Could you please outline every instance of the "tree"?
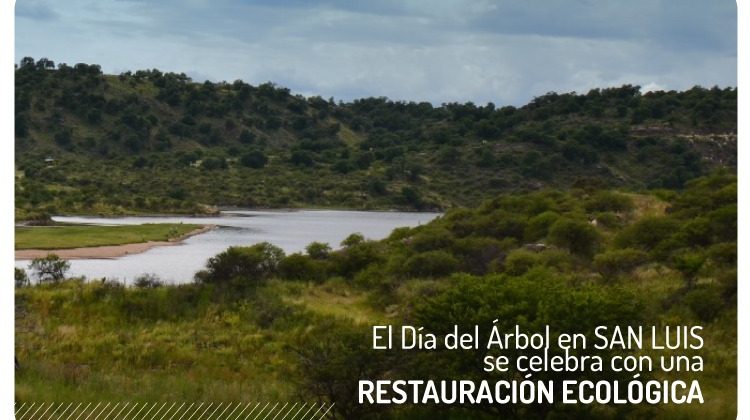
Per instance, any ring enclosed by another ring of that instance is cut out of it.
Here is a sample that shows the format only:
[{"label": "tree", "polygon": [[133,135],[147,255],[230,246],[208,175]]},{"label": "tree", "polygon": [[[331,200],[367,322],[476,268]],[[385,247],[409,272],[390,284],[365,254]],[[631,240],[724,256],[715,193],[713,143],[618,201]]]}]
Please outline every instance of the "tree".
[{"label": "tree", "polygon": [[591,257],[594,253],[600,241],[600,235],[593,226],[584,221],[569,219],[559,219],[550,227],[549,234],[549,239],[551,243],[568,249],[571,253],[585,257]]},{"label": "tree", "polygon": [[61,281],[65,278],[65,273],[70,269],[70,263],[66,260],[62,259],[55,254],[48,254],[46,257],[33,259],[29,266],[29,268],[40,283],[57,283]]},{"label": "tree", "polygon": [[356,232],[358,233],[353,233],[351,234],[341,242],[341,246],[348,248],[364,243],[365,241],[364,235],[361,235],[363,234]]},{"label": "tree", "polygon": [[235,246],[229,248],[225,251],[209,259],[206,265],[206,271],[195,277],[197,281],[209,283],[226,283],[237,278],[258,281],[265,279],[276,273],[279,263],[284,257],[284,251],[266,241],[249,247]]},{"label": "tree", "polygon": [[25,287],[29,285],[30,283],[28,276],[25,270],[16,267],[15,270],[14,274],[15,282],[15,287],[19,288],[20,287]]},{"label": "tree", "polygon": [[316,281],[325,279],[325,272],[324,261],[316,260],[309,256],[296,253],[288,256],[280,261],[278,268],[279,273],[282,278],[292,280],[309,280]]},{"label": "tree", "polygon": [[305,248],[307,253],[311,258],[319,260],[326,259],[329,255],[331,251],[331,247],[326,243],[316,242],[312,242]]},{"label": "tree", "polygon": [[243,166],[252,168],[256,169],[263,168],[267,164],[268,160],[266,156],[262,151],[258,150],[254,150],[245,154],[240,158],[240,162]]},{"label": "tree", "polygon": [[293,165],[300,166],[309,167],[314,165],[314,161],[313,156],[310,152],[303,150],[295,150],[291,155],[290,160]]},{"label": "tree", "polygon": [[705,256],[700,253],[687,251],[678,254],[673,257],[673,260],[675,268],[682,273],[686,282],[686,286],[688,289],[692,289],[697,281],[697,277],[704,265],[706,260]]},{"label": "tree", "polygon": [[644,263],[648,260],[648,254],[641,250],[626,248],[606,252],[596,255],[594,259],[594,266],[600,274],[607,278],[611,278],[623,273],[626,274],[632,272],[635,268]]},{"label": "tree", "polygon": [[404,265],[404,269],[409,275],[417,277],[440,277],[448,275],[457,270],[459,266],[459,262],[454,256],[447,252],[442,250],[435,250],[414,255],[407,260]]}]

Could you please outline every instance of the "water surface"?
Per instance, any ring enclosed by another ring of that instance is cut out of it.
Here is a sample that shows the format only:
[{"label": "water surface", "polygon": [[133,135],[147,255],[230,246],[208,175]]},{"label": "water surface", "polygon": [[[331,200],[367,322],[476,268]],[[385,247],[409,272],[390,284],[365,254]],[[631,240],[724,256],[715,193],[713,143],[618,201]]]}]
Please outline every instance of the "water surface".
[{"label": "water surface", "polygon": [[[85,276],[90,279],[103,277],[129,282],[141,274],[151,273],[168,282],[181,283],[192,281],[194,273],[203,268],[207,259],[231,246],[252,244],[267,241],[281,248],[287,253],[303,251],[306,245],[314,241],[329,243],[333,248],[337,248],[342,240],[352,233],[359,232],[369,239],[381,239],[387,236],[394,228],[424,224],[437,217],[440,213],[335,211],[324,210],[282,211],[256,211],[238,210],[223,212],[219,216],[203,217],[133,217],[111,218],[87,217],[53,217],[58,222],[118,225],[153,223],[181,223],[218,225],[217,229],[191,237],[178,245],[156,247],[143,253],[130,255],[114,259],[89,259],[71,260],[70,276]],[[16,260],[16,267],[27,268],[29,260]]]}]

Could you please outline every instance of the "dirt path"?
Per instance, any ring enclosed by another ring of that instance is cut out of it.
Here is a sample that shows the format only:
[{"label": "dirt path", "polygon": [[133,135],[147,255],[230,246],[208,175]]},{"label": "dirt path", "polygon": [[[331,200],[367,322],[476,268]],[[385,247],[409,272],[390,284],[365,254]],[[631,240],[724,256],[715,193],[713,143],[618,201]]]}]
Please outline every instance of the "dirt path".
[{"label": "dirt path", "polygon": [[74,248],[50,250],[33,249],[15,250],[15,260],[24,260],[44,257],[50,254],[55,254],[64,259],[101,259],[116,258],[132,254],[141,253],[158,246],[169,246],[179,244],[186,239],[192,236],[204,233],[215,228],[215,225],[204,225],[204,226],[179,237],[171,239],[167,241],[150,241],[146,242],[117,245]]}]

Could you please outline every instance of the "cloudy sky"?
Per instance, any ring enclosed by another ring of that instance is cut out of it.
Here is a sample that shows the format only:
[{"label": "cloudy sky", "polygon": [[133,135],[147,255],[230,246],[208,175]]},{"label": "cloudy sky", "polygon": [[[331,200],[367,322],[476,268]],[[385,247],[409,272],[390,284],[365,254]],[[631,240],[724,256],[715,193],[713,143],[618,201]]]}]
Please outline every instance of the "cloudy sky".
[{"label": "cloudy sky", "polygon": [[367,1],[335,0],[320,2],[297,0],[16,0],[16,57],[48,57],[56,62],[100,64],[107,73],[150,68],[187,73],[195,80],[232,81],[239,78],[255,85],[269,80],[305,95],[315,94],[345,100],[368,96],[385,96],[397,100],[431,101],[436,104],[453,101],[520,105],[545,92],[586,91],[591,88],[635,83],[647,89],[684,89],[696,85],[736,86],[736,2],[729,0],[374,0]]}]

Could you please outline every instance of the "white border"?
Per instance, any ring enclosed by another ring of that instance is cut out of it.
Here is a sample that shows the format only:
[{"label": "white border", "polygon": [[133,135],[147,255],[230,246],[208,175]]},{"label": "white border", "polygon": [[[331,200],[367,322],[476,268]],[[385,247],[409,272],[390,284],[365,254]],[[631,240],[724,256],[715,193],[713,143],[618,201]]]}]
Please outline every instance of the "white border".
[{"label": "white border", "polygon": [[13,264],[14,183],[14,120],[13,116],[14,96],[14,1],[2,1],[0,7],[0,181],[0,275],[0,327],[2,331],[0,338],[0,418],[13,419],[13,413],[15,372],[14,357],[14,282],[11,276]]}]

